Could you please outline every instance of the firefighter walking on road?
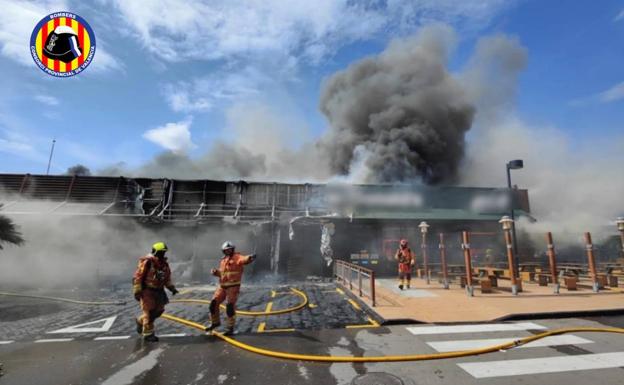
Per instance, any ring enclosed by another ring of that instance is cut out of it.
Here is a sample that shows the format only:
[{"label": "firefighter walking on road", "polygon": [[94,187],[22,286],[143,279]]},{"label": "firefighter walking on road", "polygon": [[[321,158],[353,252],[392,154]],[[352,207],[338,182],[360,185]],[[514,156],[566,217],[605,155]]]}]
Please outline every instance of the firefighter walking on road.
[{"label": "firefighter walking on road", "polygon": [[221,325],[220,320],[220,305],[227,299],[226,311],[227,321],[225,334],[230,335],[234,333],[236,307],[236,303],[239,295],[244,266],[254,261],[256,257],[256,254],[244,256],[239,253],[235,252],[235,247],[231,242],[227,241],[222,244],[223,259],[222,258],[218,269],[212,269],[211,273],[215,276],[219,278],[219,286],[215,292],[209,306],[210,312],[211,323],[208,329],[210,331]]},{"label": "firefighter walking on road", "polygon": [[143,340],[153,342],[159,341],[154,332],[154,321],[163,313],[168,300],[164,288],[167,288],[174,296],[178,292],[171,280],[171,271],[165,255],[168,249],[164,242],[157,242],[152,247],[151,253],[139,259],[138,267],[133,278],[133,291],[135,299],[140,302],[142,312],[141,316],[136,319],[137,332],[143,335]]},{"label": "firefighter walking on road", "polygon": [[400,290],[403,290],[404,286],[408,289],[410,288],[411,280],[411,273],[412,269],[415,264],[415,256],[411,250],[408,246],[408,241],[405,239],[401,239],[400,246],[395,255],[395,258],[398,262],[399,284],[398,286]]}]

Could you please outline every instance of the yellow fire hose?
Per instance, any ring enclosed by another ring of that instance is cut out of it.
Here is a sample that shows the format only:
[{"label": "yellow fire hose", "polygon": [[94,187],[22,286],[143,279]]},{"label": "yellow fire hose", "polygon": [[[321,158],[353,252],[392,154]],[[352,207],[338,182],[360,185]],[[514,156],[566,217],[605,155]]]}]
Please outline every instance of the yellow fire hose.
[{"label": "yellow fire hose", "polygon": [[9,292],[0,292],[0,295],[4,296],[19,297],[51,300],[71,303],[85,305],[124,305],[127,303],[124,301],[82,301],[64,298],[46,296],[22,294]]},{"label": "yellow fire hose", "polygon": [[[236,315],[251,316],[262,316],[277,315],[284,314],[292,312],[297,311],[303,308],[307,305],[309,301],[307,295],[303,292],[294,288],[291,288],[292,293],[301,297],[303,301],[297,305],[289,308],[277,310],[267,311],[254,311],[236,310]],[[191,303],[210,304],[211,300],[191,299],[179,299],[177,300],[171,300],[170,303]],[[225,308],[225,306],[221,305],[221,308]]]},{"label": "yellow fire hose", "polygon": [[[234,346],[253,353],[275,358],[303,361],[339,363],[386,362],[421,361],[464,357],[485,354],[513,348],[547,337],[569,333],[588,332],[596,332],[617,333],[624,334],[624,328],[605,328],[579,327],[577,328],[568,328],[558,329],[519,339],[511,342],[478,349],[450,352],[427,354],[396,355],[386,356],[343,356],[311,355],[283,352],[270,350],[250,345],[234,339],[217,332],[212,332],[213,335]],[[195,328],[205,332],[206,328],[204,325],[168,314],[162,314],[163,318]]]},{"label": "yellow fire hose", "polygon": [[[341,363],[421,361],[465,357],[490,353],[513,348],[541,339],[551,336],[569,333],[590,332],[616,333],[624,334],[624,328],[610,328],[579,327],[575,328],[565,328],[552,330],[506,343],[478,349],[428,354],[417,354],[382,356],[345,356],[311,355],[283,352],[266,349],[250,345],[214,331],[210,334],[236,347],[253,353],[275,358],[303,361]],[[122,305],[126,302],[98,301],[81,301],[64,298],[21,294],[8,292],[0,292],[0,295],[51,300],[87,305]],[[206,326],[189,320],[164,313],[161,317],[172,321],[206,332]],[[275,311],[281,314],[296,308],[300,309],[307,305],[308,300],[306,294],[293,288],[291,290],[304,298],[304,302],[293,308]]]}]

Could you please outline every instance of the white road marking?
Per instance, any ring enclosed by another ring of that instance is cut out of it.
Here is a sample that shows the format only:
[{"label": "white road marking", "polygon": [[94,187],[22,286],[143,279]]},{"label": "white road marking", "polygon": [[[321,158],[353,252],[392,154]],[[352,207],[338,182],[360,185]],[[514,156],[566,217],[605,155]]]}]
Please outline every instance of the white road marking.
[{"label": "white road marking", "polygon": [[126,336],[107,336],[97,337],[93,339],[95,340],[121,340],[128,339],[131,337],[128,335],[124,335]]},{"label": "white road marking", "polygon": [[546,327],[530,322],[521,322],[518,323],[479,324],[455,325],[426,326],[422,327],[407,327],[406,329],[411,333],[415,335],[449,334],[454,333],[470,333],[485,332],[508,331],[537,330],[541,330],[546,329]]},{"label": "white road marking", "polygon": [[13,340],[9,340],[7,341],[0,341],[0,345],[5,345],[10,344],[14,342]]},{"label": "white road marking", "polygon": [[624,352],[614,352],[610,353],[575,355],[512,360],[482,362],[460,363],[457,365],[476,378],[487,378],[535,374],[554,373],[598,369],[615,368],[624,366]]},{"label": "white road marking", "polygon": [[[68,327],[52,331],[47,332],[47,334],[77,333],[87,333],[102,332],[106,332],[110,329],[117,317],[118,316],[113,316],[106,318],[97,320]],[[97,324],[102,322],[102,325],[98,327],[85,327],[87,326]]]},{"label": "white road marking", "polygon": [[36,343],[40,343],[57,342],[68,342],[73,340],[73,338],[58,338],[56,339],[40,339],[33,341]]},{"label": "white road marking", "polygon": [[[460,351],[484,348],[511,342],[522,338],[524,337],[517,337],[515,338],[504,338],[486,339],[464,340],[428,342],[426,343],[437,351],[442,352]],[[559,336],[551,336],[519,346],[522,348],[544,347],[566,345],[576,345],[593,343],[593,341],[573,335],[561,335]]]},{"label": "white road marking", "polygon": [[178,333],[176,334],[166,334],[158,335],[158,337],[166,338],[175,337],[184,337],[188,334],[182,333]]}]

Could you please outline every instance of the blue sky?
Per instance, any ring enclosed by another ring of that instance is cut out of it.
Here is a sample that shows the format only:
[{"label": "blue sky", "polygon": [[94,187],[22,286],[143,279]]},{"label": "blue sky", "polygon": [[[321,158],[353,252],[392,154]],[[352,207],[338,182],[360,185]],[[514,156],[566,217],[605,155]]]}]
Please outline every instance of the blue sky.
[{"label": "blue sky", "polygon": [[[322,80],[358,59],[381,52],[391,39],[410,35],[429,22],[444,22],[456,29],[459,40],[448,67],[454,72],[460,72],[480,37],[499,33],[516,36],[528,52],[528,65],[519,78],[515,113],[530,124],[553,126],[563,131],[571,143],[582,143],[595,136],[621,135],[624,130],[624,4],[620,1],[506,1],[416,0],[411,2],[385,1],[230,1],[166,0],[22,1],[0,0],[0,69],[3,91],[0,96],[0,172],[45,172],[51,138],[58,139],[52,172],[61,173],[78,162],[96,170],[121,162],[136,168],[166,149],[198,156],[219,141],[236,141],[237,126],[254,124],[243,119],[247,111],[263,118],[253,130],[261,131],[263,125],[274,124],[284,129],[284,145],[295,146],[322,134],[328,125],[318,108]],[[29,54],[29,37],[36,22],[49,13],[64,10],[75,12],[87,20],[96,32],[98,44],[94,62],[84,73],[69,79],[54,78],[37,69]]]}]

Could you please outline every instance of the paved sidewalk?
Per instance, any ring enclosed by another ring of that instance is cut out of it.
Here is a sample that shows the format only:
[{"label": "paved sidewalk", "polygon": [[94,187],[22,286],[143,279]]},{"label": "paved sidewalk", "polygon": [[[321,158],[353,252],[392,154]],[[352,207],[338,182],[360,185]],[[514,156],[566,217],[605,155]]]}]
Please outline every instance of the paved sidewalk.
[{"label": "paved sidewalk", "polygon": [[[482,294],[478,286],[474,287],[474,297],[467,296],[466,291],[456,284],[451,285],[449,290],[445,290],[435,279],[428,286],[423,279],[417,278],[412,280],[412,286],[410,290],[399,291],[395,279],[378,279],[376,285],[376,306],[371,308],[385,321],[407,320],[430,323],[485,322],[503,319],[516,315],[532,315],[567,312],[577,312],[607,310],[624,310],[624,295],[621,289],[605,289],[593,294],[589,282],[581,282],[578,291],[568,291],[562,287],[559,295],[553,293],[552,286],[543,287],[535,283],[523,283],[523,292],[514,297],[511,293],[509,280],[499,280],[499,287],[493,293]],[[371,303],[364,297],[363,299],[370,307]]]}]

